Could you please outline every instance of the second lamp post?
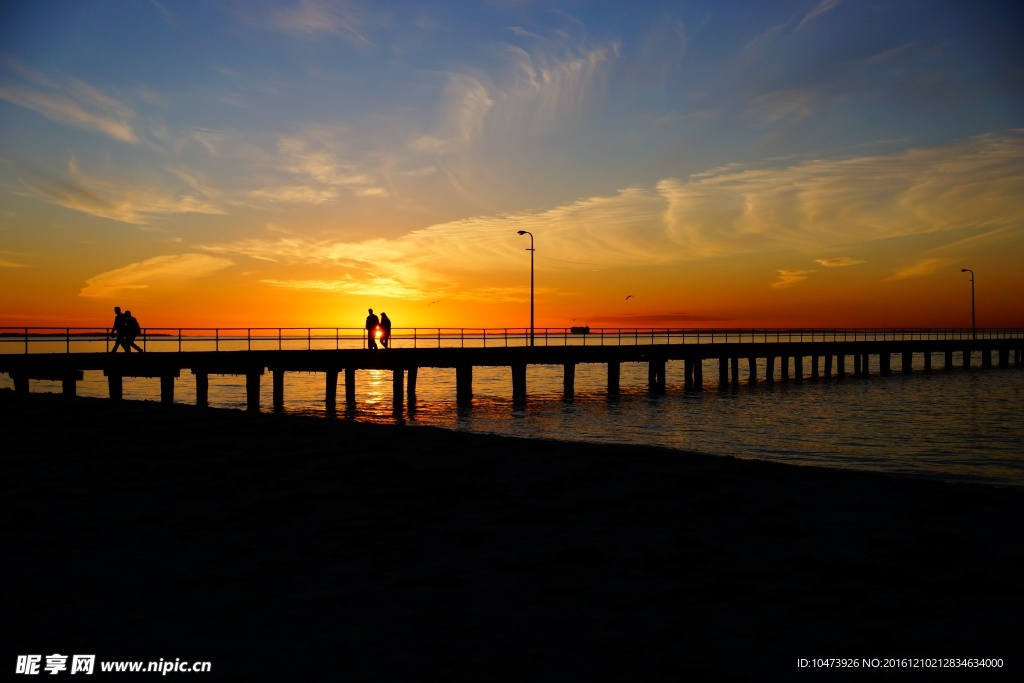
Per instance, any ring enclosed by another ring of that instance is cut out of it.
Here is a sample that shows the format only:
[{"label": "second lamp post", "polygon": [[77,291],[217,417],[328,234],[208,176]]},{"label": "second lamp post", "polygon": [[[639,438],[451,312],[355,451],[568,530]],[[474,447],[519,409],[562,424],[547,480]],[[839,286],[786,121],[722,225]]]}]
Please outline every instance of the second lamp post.
[{"label": "second lamp post", "polygon": [[523,235],[530,235],[531,247],[526,250],[531,251],[531,257],[530,312],[530,347],[534,346],[534,251],[534,237],[529,231],[519,230],[516,234]]}]

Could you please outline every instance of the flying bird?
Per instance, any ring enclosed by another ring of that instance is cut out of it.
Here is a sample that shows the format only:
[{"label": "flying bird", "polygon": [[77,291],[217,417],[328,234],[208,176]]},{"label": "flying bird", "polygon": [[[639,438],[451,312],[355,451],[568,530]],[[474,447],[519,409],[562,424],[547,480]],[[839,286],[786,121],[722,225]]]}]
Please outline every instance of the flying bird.
[{"label": "flying bird", "polygon": [[634,296],[634,295],[631,294],[626,296],[626,300],[628,300]]}]

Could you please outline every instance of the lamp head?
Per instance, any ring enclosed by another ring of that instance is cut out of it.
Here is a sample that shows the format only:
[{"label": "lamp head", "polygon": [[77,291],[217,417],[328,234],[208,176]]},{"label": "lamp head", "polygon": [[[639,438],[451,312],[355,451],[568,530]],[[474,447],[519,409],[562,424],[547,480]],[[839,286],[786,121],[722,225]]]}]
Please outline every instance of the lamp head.
[{"label": "lamp head", "polygon": [[961,272],[967,272],[968,269],[964,268],[963,269],[962,267]]},{"label": "lamp head", "polygon": [[517,231],[518,236],[519,235],[523,235],[526,234],[526,231],[524,230],[521,230]]}]

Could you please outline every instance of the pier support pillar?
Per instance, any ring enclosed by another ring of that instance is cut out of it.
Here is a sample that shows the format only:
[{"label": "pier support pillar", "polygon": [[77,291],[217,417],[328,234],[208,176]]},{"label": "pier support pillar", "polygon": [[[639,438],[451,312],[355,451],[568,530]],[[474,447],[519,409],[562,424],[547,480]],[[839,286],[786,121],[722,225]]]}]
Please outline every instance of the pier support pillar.
[{"label": "pier support pillar", "polygon": [[816,354],[812,354],[811,359],[811,379],[815,380],[819,379],[820,374],[819,365],[819,356]]},{"label": "pier support pillar", "polygon": [[902,352],[901,368],[902,374],[912,374],[913,353],[908,351]]},{"label": "pier support pillar", "polygon": [[573,400],[574,396],[575,377],[576,363],[565,363],[563,367],[563,399],[569,401]]},{"label": "pier support pillar", "polygon": [[456,368],[456,392],[457,404],[462,405],[470,404],[472,400],[472,385],[473,365],[461,365]]},{"label": "pier support pillar", "polygon": [[29,378],[27,374],[21,373],[12,373],[12,379],[14,383],[14,388],[17,393],[29,393]]},{"label": "pier support pillar", "polygon": [[209,390],[209,375],[205,372],[200,372],[192,371],[195,377],[196,391],[196,405],[199,407],[207,407],[209,404],[208,398]]},{"label": "pier support pillar", "polygon": [[720,357],[719,362],[719,382],[720,386],[725,386],[728,382],[728,360],[724,357]]},{"label": "pier support pillar", "polygon": [[962,365],[964,370],[970,370],[971,366],[971,351],[966,349],[962,351]]},{"label": "pier support pillar", "polygon": [[987,349],[982,351],[982,367],[987,369],[992,367],[992,351]]},{"label": "pier support pillar", "polygon": [[247,372],[246,377],[247,410],[251,412],[259,412],[260,408],[260,379],[263,373],[262,369]]},{"label": "pier support pillar", "polygon": [[949,371],[953,369],[953,352],[948,350],[944,352],[944,371]]},{"label": "pier support pillar", "polygon": [[[619,361],[609,361],[607,370],[608,378],[608,392],[609,396],[618,396],[620,392],[620,383],[621,367]],[[525,382],[525,375],[524,377],[524,384]]]},{"label": "pier support pillar", "polygon": [[862,354],[858,353],[853,355],[854,363],[854,376],[862,376],[862,370],[861,366],[862,362]]},{"label": "pier support pillar", "polygon": [[273,394],[273,408],[274,412],[279,412],[283,411],[284,405],[284,370],[278,369],[272,370]]},{"label": "pier support pillar", "polygon": [[107,374],[109,397],[112,400],[121,400],[123,396],[123,377],[119,374],[110,373]]},{"label": "pier support pillar", "polygon": [[887,376],[891,374],[891,354],[889,351],[879,352],[879,367],[880,375]]},{"label": "pier support pillar", "polygon": [[356,406],[356,400],[355,381],[356,369],[352,367],[344,368],[346,408],[349,410],[354,410]]},{"label": "pier support pillar", "polygon": [[325,394],[325,408],[328,413],[332,413],[336,411],[337,395],[337,388],[338,370],[332,369],[326,371]]},{"label": "pier support pillar", "polygon": [[739,358],[735,356],[730,359],[731,371],[731,381],[734,386],[737,386],[739,383]]},{"label": "pier support pillar", "polygon": [[699,358],[694,358],[692,361],[694,368],[693,372],[694,376],[694,387],[695,391],[702,392],[703,390],[703,359]]},{"label": "pier support pillar", "polygon": [[836,372],[837,378],[841,379],[845,377],[845,354],[837,354],[836,359]]},{"label": "pier support pillar", "polygon": [[160,376],[161,392],[161,403],[167,405],[173,404],[174,400],[174,384],[177,374],[169,374]]},{"label": "pier support pillar", "polygon": [[512,395],[513,405],[521,405],[525,404],[527,395],[527,382],[526,378],[527,364],[522,362],[518,362],[511,365],[512,381]]},{"label": "pier support pillar", "polygon": [[684,391],[687,392],[693,391],[695,378],[695,374],[694,359],[683,359],[684,377]]},{"label": "pier support pillar", "polygon": [[775,358],[774,356],[766,356],[766,382],[769,384],[774,384]]},{"label": "pier support pillar", "polygon": [[395,368],[392,372],[393,404],[393,413],[400,415],[404,407],[404,394],[405,390],[404,383],[404,370],[400,368]]},{"label": "pier support pillar", "polygon": [[932,352],[925,352],[923,355],[924,372],[929,373],[932,371]]},{"label": "pier support pillar", "polygon": [[829,355],[824,356],[824,379],[831,379],[833,374],[833,357],[830,353]]},{"label": "pier support pillar", "polygon": [[748,372],[749,370],[748,383],[751,384],[757,384],[757,358],[752,356],[748,358]]},{"label": "pier support pillar", "polygon": [[790,362],[790,357],[787,355],[783,355],[781,358],[781,382],[789,382],[790,378],[790,370],[789,366]]},{"label": "pier support pillar", "polygon": [[416,386],[418,371],[418,367],[410,367],[407,372],[407,387],[406,391],[407,397],[411,407],[415,403],[416,395]]},{"label": "pier support pillar", "polygon": [[1009,367],[1009,349],[1003,348],[998,350],[998,364],[1000,368],[1005,368]]},{"label": "pier support pillar", "polygon": [[795,383],[802,383],[803,379],[803,355],[798,355],[794,357],[794,362],[793,375]]},{"label": "pier support pillar", "polygon": [[665,374],[666,362],[660,358],[656,360],[652,359],[649,363],[648,384],[649,382],[649,392],[655,394],[661,394],[665,392],[666,385]]}]

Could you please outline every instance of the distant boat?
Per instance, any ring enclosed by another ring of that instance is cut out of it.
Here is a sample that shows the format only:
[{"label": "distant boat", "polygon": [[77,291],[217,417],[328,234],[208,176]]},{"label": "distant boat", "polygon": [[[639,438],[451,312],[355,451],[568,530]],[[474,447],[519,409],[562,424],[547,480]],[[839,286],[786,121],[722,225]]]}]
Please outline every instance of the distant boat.
[{"label": "distant boat", "polygon": [[589,334],[590,330],[589,326],[574,326],[570,328],[571,334]]}]

